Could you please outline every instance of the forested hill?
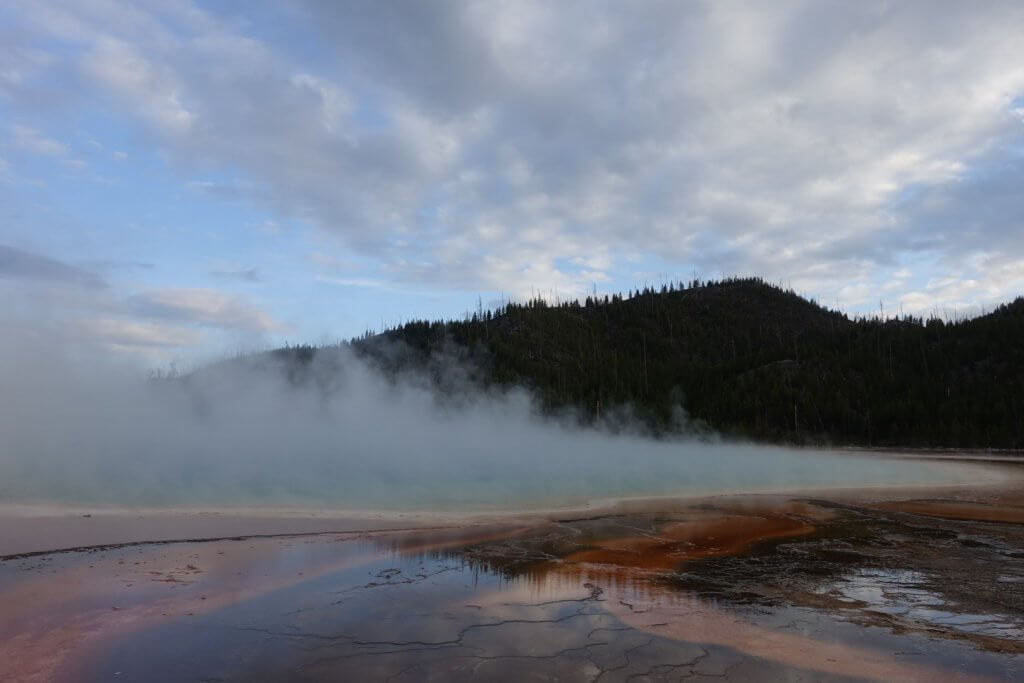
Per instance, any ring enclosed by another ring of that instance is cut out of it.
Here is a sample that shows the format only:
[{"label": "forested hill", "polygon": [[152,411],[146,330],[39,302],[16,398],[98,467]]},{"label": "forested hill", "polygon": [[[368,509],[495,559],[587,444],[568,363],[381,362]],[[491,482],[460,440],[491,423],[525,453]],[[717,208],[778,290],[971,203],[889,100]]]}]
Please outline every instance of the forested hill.
[{"label": "forested hill", "polygon": [[[431,359],[441,355],[471,358],[476,381],[486,385],[523,385],[536,392],[546,410],[574,409],[588,422],[628,405],[655,430],[677,429],[680,404],[693,422],[720,433],[766,441],[875,446],[1022,448],[1024,440],[1024,298],[983,316],[951,323],[937,318],[853,319],[754,278],[647,289],[629,295],[553,305],[538,300],[477,313],[460,322],[415,322],[352,342],[355,349],[389,371],[431,366]],[[308,358],[312,351],[307,347],[282,352]]]}]

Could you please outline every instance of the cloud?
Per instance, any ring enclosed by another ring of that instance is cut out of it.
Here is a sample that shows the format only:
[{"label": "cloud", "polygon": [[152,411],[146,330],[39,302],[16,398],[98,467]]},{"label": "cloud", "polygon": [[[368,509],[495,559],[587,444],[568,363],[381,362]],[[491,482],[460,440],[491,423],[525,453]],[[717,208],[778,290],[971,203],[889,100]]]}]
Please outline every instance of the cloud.
[{"label": "cloud", "polygon": [[191,322],[209,326],[257,333],[282,331],[284,326],[267,313],[250,305],[239,297],[219,290],[204,288],[182,288],[151,291],[136,295],[131,300],[133,311],[142,315]]},{"label": "cloud", "polygon": [[36,130],[30,127],[22,125],[14,125],[10,127],[11,142],[15,147],[29,151],[35,154],[53,157],[61,157],[69,153],[69,149],[67,145],[57,140],[42,135]]},{"label": "cloud", "polygon": [[101,289],[109,286],[102,278],[93,272],[44,256],[5,245],[0,245],[0,278],[11,279],[33,280],[92,289]]},{"label": "cloud", "polygon": [[250,267],[246,268],[240,268],[222,269],[210,271],[211,276],[223,280],[251,283],[261,282],[264,279],[258,267]]},{"label": "cloud", "polygon": [[133,348],[145,347],[178,348],[198,345],[203,339],[203,335],[194,329],[178,326],[112,318],[100,318],[81,322],[81,332],[88,337],[103,340],[108,346]]},{"label": "cloud", "polygon": [[[340,237],[348,248],[394,281],[428,287],[582,294],[595,282],[624,280],[642,260],[673,273],[752,273],[784,281],[828,301],[844,292],[877,291],[910,262],[915,265],[902,293],[919,293],[935,267],[982,283],[974,298],[1017,286],[1006,269],[980,272],[963,257],[993,250],[968,236],[1005,237],[993,258],[1011,263],[1024,257],[1023,230],[1002,187],[1020,187],[1024,170],[999,158],[1024,144],[1020,97],[1024,91],[1024,43],[1018,39],[1024,5],[994,1],[981,8],[953,2],[849,3],[840,1],[645,3],[543,2],[402,4],[307,2],[287,9],[264,4],[254,20],[183,5],[142,6],[114,1],[99,5],[59,2],[21,7],[26,40],[49,59],[22,71],[12,105],[30,112],[33,74],[63,73],[76,84],[85,107],[102,107],[141,127],[193,190],[270,210],[279,221],[298,220]],[[1000,179],[987,185],[974,182],[988,173]],[[971,216],[955,224],[941,216]],[[277,36],[302,36],[301,45]]]},{"label": "cloud", "polygon": [[361,264],[351,259],[342,259],[332,255],[319,251],[314,251],[309,254],[310,261],[318,266],[333,270],[353,271],[362,269]]},{"label": "cloud", "polygon": [[185,107],[181,100],[182,85],[178,83],[174,71],[147,58],[134,45],[107,36],[95,43],[85,55],[83,69],[90,78],[137,110],[147,121],[165,133],[172,135],[186,133],[194,121],[194,114]]},{"label": "cloud", "polygon": [[98,259],[83,262],[90,268],[100,271],[131,270],[151,271],[157,268],[156,264],[151,262],[131,260]]},{"label": "cloud", "polygon": [[353,287],[371,289],[393,289],[394,287],[388,282],[383,280],[368,278],[347,278],[319,275],[315,276],[315,281],[346,287]]},{"label": "cloud", "polygon": [[[285,331],[286,327],[266,311],[254,305],[244,297],[212,288],[172,288],[134,292],[124,293],[125,284],[117,277],[117,289],[92,271],[49,257],[0,244],[0,327],[9,333],[50,340],[68,347],[99,347],[132,353],[156,364],[183,357],[195,358],[201,352],[231,348],[248,348],[264,339],[267,334]],[[91,262],[97,269],[120,275],[153,268],[149,263],[109,262]]]}]

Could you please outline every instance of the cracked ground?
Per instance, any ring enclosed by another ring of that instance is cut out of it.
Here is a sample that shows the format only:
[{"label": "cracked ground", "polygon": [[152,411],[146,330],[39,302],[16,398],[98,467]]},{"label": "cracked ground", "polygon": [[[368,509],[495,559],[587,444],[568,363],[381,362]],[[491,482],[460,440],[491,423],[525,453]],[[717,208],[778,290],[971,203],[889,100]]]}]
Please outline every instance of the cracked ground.
[{"label": "cracked ground", "polygon": [[1020,680],[1024,675],[1024,530],[1020,496],[1007,499],[979,494],[955,499],[857,499],[730,496],[653,511],[488,528],[274,537],[98,548],[3,559],[0,566],[0,680],[137,681],[689,681]]}]

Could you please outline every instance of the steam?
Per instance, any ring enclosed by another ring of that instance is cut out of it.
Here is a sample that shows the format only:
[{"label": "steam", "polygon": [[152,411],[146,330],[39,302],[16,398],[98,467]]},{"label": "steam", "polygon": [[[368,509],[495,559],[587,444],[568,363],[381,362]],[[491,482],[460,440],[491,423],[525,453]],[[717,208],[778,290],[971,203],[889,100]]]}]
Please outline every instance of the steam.
[{"label": "steam", "polygon": [[539,417],[527,392],[485,393],[465,385],[455,388],[462,401],[440,400],[432,385],[416,375],[389,381],[343,348],[321,353],[309,368],[309,381],[296,381],[269,358],[223,363],[183,379],[152,382],[103,354],[85,353],[75,357],[69,350],[8,336],[0,350],[0,502],[49,502],[125,506],[249,506],[399,510],[467,510],[572,505],[607,497],[891,484],[955,483],[985,471],[956,465],[689,440],[656,440],[633,434],[613,435]]}]

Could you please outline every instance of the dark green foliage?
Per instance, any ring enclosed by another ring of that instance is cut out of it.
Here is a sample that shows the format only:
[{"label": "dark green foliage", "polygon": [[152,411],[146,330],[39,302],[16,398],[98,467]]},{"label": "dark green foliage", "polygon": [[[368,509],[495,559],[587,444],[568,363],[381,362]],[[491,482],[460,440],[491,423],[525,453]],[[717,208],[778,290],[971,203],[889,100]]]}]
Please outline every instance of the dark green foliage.
[{"label": "dark green foliage", "polygon": [[[430,368],[438,355],[473,360],[474,382],[484,385],[525,386],[536,392],[545,411],[575,410],[585,422],[599,419],[605,412],[629,405],[655,432],[673,430],[680,403],[691,417],[722,433],[765,441],[877,446],[1024,448],[1024,298],[984,316],[955,322],[915,318],[854,320],[755,278],[652,288],[621,296],[550,305],[539,299],[449,322],[415,322],[352,342],[353,348],[389,372]],[[435,380],[444,383],[443,372],[435,371]]]}]

